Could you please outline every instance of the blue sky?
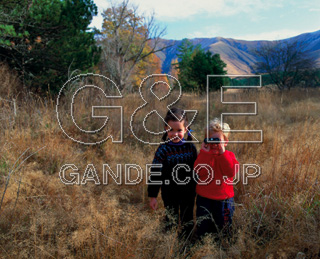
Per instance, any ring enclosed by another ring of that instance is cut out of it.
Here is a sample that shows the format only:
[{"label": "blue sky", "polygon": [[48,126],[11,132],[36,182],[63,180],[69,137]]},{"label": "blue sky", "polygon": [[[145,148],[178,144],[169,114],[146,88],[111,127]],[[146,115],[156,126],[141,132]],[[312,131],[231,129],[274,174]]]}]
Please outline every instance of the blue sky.
[{"label": "blue sky", "polygon": [[[138,6],[138,10],[146,15],[150,14],[154,11],[157,23],[167,27],[167,32],[163,38],[179,40],[185,38],[208,38],[220,36],[221,37],[248,40],[276,40],[290,37],[298,35],[302,33],[320,30],[320,0],[193,0],[131,0],[130,3]],[[91,25],[101,29],[102,19],[100,13],[111,5],[109,0],[94,0],[98,8],[99,16],[94,18]],[[118,3],[122,1],[116,0],[112,1]]]}]

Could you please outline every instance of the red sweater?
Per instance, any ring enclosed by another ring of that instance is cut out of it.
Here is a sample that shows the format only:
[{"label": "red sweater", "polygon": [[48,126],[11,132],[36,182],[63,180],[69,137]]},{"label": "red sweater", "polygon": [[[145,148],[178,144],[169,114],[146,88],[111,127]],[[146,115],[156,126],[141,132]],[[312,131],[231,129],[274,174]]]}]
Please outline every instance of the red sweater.
[{"label": "red sweater", "polygon": [[[201,196],[207,198],[215,200],[222,200],[234,197],[233,185],[228,184],[226,183],[232,182],[237,169],[236,165],[239,165],[239,163],[236,159],[234,154],[230,151],[226,150],[223,155],[214,155],[210,152],[211,151],[207,152],[201,149],[196,161],[194,165],[195,171],[199,177],[198,183],[196,187],[196,193]],[[207,166],[202,166],[200,169],[200,164]]]}]

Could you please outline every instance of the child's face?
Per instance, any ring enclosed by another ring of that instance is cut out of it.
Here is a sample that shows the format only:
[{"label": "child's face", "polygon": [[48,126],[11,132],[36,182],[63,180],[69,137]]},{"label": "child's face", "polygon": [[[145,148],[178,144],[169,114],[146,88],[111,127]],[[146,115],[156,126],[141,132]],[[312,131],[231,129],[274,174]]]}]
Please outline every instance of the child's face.
[{"label": "child's face", "polygon": [[224,143],[210,143],[206,144],[209,148],[210,146],[210,150],[213,150],[214,153],[219,153],[220,149],[221,149],[220,145],[224,147],[228,146],[227,145],[227,142],[228,140],[224,138],[223,132],[214,132],[210,134],[209,138],[219,138],[221,142],[222,141],[227,141]]},{"label": "child's face", "polygon": [[171,141],[175,143],[179,142],[184,136],[187,131],[187,129],[184,125],[184,120],[180,121],[169,121],[167,124],[171,127],[165,126],[165,130],[168,130],[168,136]]}]

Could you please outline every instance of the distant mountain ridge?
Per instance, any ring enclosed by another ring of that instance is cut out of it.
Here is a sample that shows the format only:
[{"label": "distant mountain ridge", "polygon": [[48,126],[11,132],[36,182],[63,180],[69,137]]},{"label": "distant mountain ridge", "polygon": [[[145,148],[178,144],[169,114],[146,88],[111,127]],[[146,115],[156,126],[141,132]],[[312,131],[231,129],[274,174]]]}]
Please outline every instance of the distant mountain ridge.
[{"label": "distant mountain ridge", "polygon": [[[220,54],[221,59],[227,64],[227,74],[249,74],[253,73],[253,66],[258,60],[254,52],[254,50],[258,48],[263,44],[267,43],[269,41],[250,41],[233,39],[231,38],[216,37],[214,38],[200,38],[188,39],[195,45],[200,44],[202,48],[216,54]],[[306,33],[293,37],[281,40],[279,41],[294,41],[303,42],[307,45],[306,50],[310,51],[310,55],[314,56],[320,64],[320,30],[310,33]],[[168,40],[162,39],[159,45],[161,47],[172,45],[173,46],[155,54],[162,60],[162,69],[163,73],[169,73],[172,60],[177,58],[177,48],[181,43],[182,40]]]}]

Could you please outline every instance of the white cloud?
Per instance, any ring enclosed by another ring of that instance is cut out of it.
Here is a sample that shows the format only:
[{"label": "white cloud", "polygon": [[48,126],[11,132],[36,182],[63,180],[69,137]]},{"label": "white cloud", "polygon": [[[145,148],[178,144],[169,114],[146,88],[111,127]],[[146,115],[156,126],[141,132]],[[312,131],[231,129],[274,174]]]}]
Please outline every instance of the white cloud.
[{"label": "white cloud", "polygon": [[[139,6],[139,10],[148,13],[154,11],[157,19],[162,20],[177,20],[189,18],[193,16],[201,14],[204,15],[229,16],[240,13],[250,13],[254,14],[258,11],[276,7],[281,7],[284,0],[270,0],[266,1],[260,0],[196,0],[198,1],[190,0],[131,0],[130,3]],[[106,8],[111,4],[107,1],[103,0],[93,0],[99,8],[99,12]],[[116,1],[116,3],[122,2],[120,0]]]},{"label": "white cloud", "polygon": [[106,9],[111,6],[110,1],[102,0],[94,0],[94,3],[97,5],[98,9],[98,15],[94,17],[90,25],[90,27],[95,27],[101,29],[102,24],[103,20],[101,13]]},{"label": "white cloud", "polygon": [[319,12],[320,10],[320,1],[318,0],[307,0],[303,1],[300,1],[302,2],[296,5],[301,9],[302,8],[308,10],[310,12]]},{"label": "white cloud", "polygon": [[[255,25],[264,20],[268,23],[268,19],[276,19],[276,17],[272,18],[265,16],[265,12],[278,8],[285,8],[289,10],[289,4],[295,10],[299,11],[320,12],[320,1],[316,0],[292,1],[288,2],[284,0],[193,0],[129,0],[130,4],[137,5],[139,10],[147,15],[154,11],[158,21],[165,23],[169,21],[183,21],[189,19],[196,22],[198,17],[214,18],[218,17],[218,21],[222,21],[224,17],[228,19],[232,16],[237,17],[249,18],[252,24],[249,26],[255,27]],[[232,34],[229,29],[232,25],[229,23],[221,24],[218,27],[216,21],[214,26],[205,24],[194,31],[183,28],[182,29],[186,31],[183,37],[194,38],[209,38],[219,36],[228,37],[246,40],[276,40],[296,36],[309,30],[307,28],[301,29],[291,25],[292,29],[280,29],[280,26],[274,26],[277,30],[247,34],[241,34],[241,29],[237,29],[238,35]],[[101,28],[102,20],[101,12],[111,6],[111,2],[108,0],[94,0],[98,7],[99,15],[93,19],[91,27]],[[122,0],[110,0],[118,5]],[[315,28],[308,31],[314,31],[318,30],[315,23]],[[285,11],[282,18],[285,19]],[[223,28],[229,26],[227,29]]]},{"label": "white cloud", "polygon": [[98,14],[100,15],[103,11],[111,6],[111,2],[110,1],[102,0],[94,0],[94,3],[97,5],[98,9]]}]

